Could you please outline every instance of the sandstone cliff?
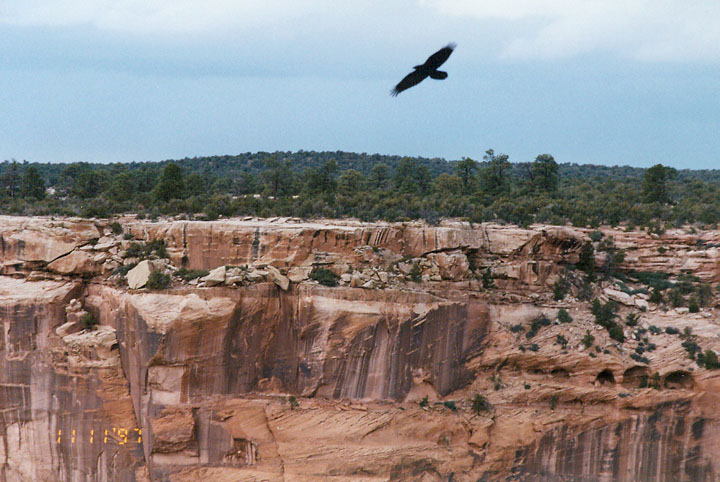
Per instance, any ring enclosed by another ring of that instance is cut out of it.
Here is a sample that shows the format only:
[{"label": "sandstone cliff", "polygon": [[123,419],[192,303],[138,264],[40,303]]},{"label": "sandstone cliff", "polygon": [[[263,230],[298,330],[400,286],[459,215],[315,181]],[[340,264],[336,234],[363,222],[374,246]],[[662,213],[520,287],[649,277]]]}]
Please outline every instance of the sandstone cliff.
[{"label": "sandstone cliff", "polygon": [[[590,230],[537,226],[527,229],[489,224],[370,224],[347,221],[303,222],[294,219],[155,222],[121,219],[122,234],[105,220],[0,217],[0,336],[1,480],[340,480],[714,481],[720,477],[720,463],[714,455],[720,447],[720,371],[704,363],[704,353],[720,349],[716,286],[720,281],[720,231],[672,230],[660,236],[606,229],[602,241],[594,241],[598,280],[588,284],[576,266]],[[651,299],[645,274],[652,272],[684,297],[700,299],[697,313]],[[616,300],[623,342],[597,323],[590,310],[590,299]],[[126,286],[146,286],[153,270],[172,283],[134,290]],[[329,271],[330,287],[313,280],[321,268]],[[610,260],[619,248],[626,254],[617,267]],[[565,297],[553,295],[563,285]]]}]

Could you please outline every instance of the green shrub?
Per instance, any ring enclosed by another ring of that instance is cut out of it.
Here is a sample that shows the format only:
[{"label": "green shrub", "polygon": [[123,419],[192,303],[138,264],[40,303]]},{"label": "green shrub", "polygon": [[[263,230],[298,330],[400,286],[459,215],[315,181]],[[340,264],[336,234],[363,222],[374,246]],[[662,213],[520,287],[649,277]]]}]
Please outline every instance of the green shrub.
[{"label": "green shrub", "polygon": [[532,320],[530,330],[526,333],[526,337],[529,339],[535,336],[539,330],[541,328],[545,326],[549,326],[551,322],[544,313],[542,313],[536,317]]},{"label": "green shrub", "polygon": [[649,383],[650,387],[656,390],[660,390],[661,389],[660,376],[658,372],[654,372],[652,379]]},{"label": "green shrub", "polygon": [[685,300],[683,296],[681,288],[674,288],[669,291],[668,298],[669,303],[674,307],[681,307],[685,305]]},{"label": "green shrub", "polygon": [[120,266],[114,270],[113,274],[119,274],[122,276],[126,276],[128,272],[132,269],[137,266],[138,263],[131,263],[131,264]]},{"label": "green shrub", "polygon": [[428,396],[424,396],[419,403],[419,406],[423,408],[427,408],[429,407],[429,403]]},{"label": "green shrub", "polygon": [[196,269],[189,270],[183,267],[176,271],[174,275],[186,281],[189,281],[196,278],[201,278],[206,276],[210,273],[206,270],[194,270]]},{"label": "green shrub", "polygon": [[137,242],[132,242],[125,251],[123,255],[124,258],[141,258],[144,253],[144,248],[142,244]]},{"label": "green shrub", "polygon": [[691,339],[687,339],[682,342],[682,346],[687,352],[690,359],[695,359],[695,355],[699,352],[701,352],[701,348],[696,342]]},{"label": "green shrub", "polygon": [[528,347],[528,350],[535,352],[539,351],[539,345],[534,343]]},{"label": "green shrub", "polygon": [[567,346],[568,342],[568,341],[562,334],[558,334],[556,338],[556,343],[560,344],[562,348],[565,348]]},{"label": "green shrub", "polygon": [[625,340],[624,334],[621,326],[617,324],[613,324],[608,330],[609,334],[610,337],[615,340],[621,343],[623,343]]},{"label": "green shrub", "polygon": [[171,284],[171,278],[170,276],[159,271],[153,271],[150,275],[146,284],[147,289],[160,290],[167,289]]},{"label": "green shrub", "polygon": [[662,332],[661,329],[654,325],[650,325],[649,328],[650,333],[654,335],[657,335],[661,333]]},{"label": "green shrub", "polygon": [[590,239],[595,242],[596,242],[600,241],[603,237],[603,233],[601,231],[595,230],[589,233],[589,235]]},{"label": "green shrub", "polygon": [[560,301],[564,299],[569,291],[570,286],[565,278],[561,278],[554,284],[553,299],[556,301]]},{"label": "green shrub", "polygon": [[588,276],[588,277],[592,282],[595,278],[595,272],[596,268],[595,263],[594,248],[591,242],[587,241],[583,246],[580,253],[579,260],[577,264],[577,268],[585,272]]},{"label": "green shrub", "polygon": [[409,274],[411,281],[416,282],[422,281],[421,280],[421,270],[419,266],[420,265],[415,264],[412,268]]},{"label": "green shrub", "polygon": [[310,279],[317,281],[320,284],[325,286],[332,287],[337,286],[339,277],[333,272],[325,268],[319,268],[315,267],[309,275]]},{"label": "green shrub", "polygon": [[523,332],[524,330],[524,326],[523,328],[522,324],[515,324],[517,325],[513,325],[510,327],[510,331],[514,333]]},{"label": "green shrub", "polygon": [[452,411],[457,411],[457,407],[454,401],[444,401],[443,404],[444,406]]},{"label": "green shrub", "polygon": [[110,224],[110,229],[112,230],[113,234],[118,235],[123,233],[123,229],[119,222],[116,221]]},{"label": "green shrub", "polygon": [[600,325],[607,328],[613,324],[616,314],[618,307],[616,303],[612,301],[607,302],[606,304],[602,304],[599,299],[595,299],[592,304],[591,311],[595,317],[595,322]]},{"label": "green shrub", "polygon": [[699,305],[697,300],[694,296],[689,299],[688,306],[688,308],[690,313],[698,313],[699,311]]},{"label": "green shrub", "polygon": [[674,327],[667,327],[665,331],[667,332],[665,333],[672,335],[676,335],[680,333],[678,329]]},{"label": "green shrub", "polygon": [[472,409],[478,416],[481,412],[485,412],[490,411],[492,407],[489,401],[482,395],[478,393],[475,396],[472,402]]},{"label": "green shrub", "polygon": [[91,313],[86,313],[80,320],[85,330],[94,330],[98,324],[98,322],[95,318]]},{"label": "green shrub", "polygon": [[720,364],[718,360],[717,354],[711,349],[707,349],[704,353],[704,360],[705,368],[710,369],[716,369],[720,368]]},{"label": "green shrub", "polygon": [[483,273],[482,278],[483,288],[486,289],[491,289],[495,287],[491,269],[489,266]]},{"label": "green shrub", "polygon": [[649,302],[655,304],[660,304],[664,302],[664,298],[661,291],[656,287],[653,287],[649,297]]},{"label": "green shrub", "polygon": [[640,363],[649,364],[649,359],[636,353],[632,353],[630,356],[632,359]]},{"label": "green shrub", "polygon": [[299,404],[295,396],[290,395],[287,400],[290,406],[290,410],[294,410],[299,407]]},{"label": "green shrub", "polygon": [[628,313],[627,317],[626,318],[626,325],[630,327],[632,327],[637,326],[639,317],[641,315],[634,313]]},{"label": "green shrub", "polygon": [[590,332],[589,330],[586,330],[586,333],[582,340],[583,345],[587,348],[589,348],[593,345],[595,338]]},{"label": "green shrub", "polygon": [[562,323],[569,323],[573,321],[573,318],[569,315],[568,311],[563,308],[558,311],[558,320]]}]

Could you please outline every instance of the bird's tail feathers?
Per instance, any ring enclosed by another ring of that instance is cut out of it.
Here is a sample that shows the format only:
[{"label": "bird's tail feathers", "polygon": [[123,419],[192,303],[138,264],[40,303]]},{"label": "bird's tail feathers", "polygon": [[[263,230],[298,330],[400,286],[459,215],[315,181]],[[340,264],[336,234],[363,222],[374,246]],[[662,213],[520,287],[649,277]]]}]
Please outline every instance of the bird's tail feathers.
[{"label": "bird's tail feathers", "polygon": [[429,73],[430,77],[437,80],[441,80],[447,78],[448,76],[447,72],[436,70]]}]

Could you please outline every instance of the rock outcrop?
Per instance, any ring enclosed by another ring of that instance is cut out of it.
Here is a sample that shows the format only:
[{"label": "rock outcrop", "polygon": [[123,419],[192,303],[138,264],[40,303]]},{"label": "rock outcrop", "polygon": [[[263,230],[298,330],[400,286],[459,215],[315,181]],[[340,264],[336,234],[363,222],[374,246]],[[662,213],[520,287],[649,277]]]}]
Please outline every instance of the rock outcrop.
[{"label": "rock outcrop", "polygon": [[[538,226],[527,229],[489,224],[448,223],[434,228],[417,223],[369,224],[347,221],[306,223],[290,219],[144,222],[130,218],[120,220],[125,233],[113,237],[105,221],[0,218],[0,398],[3,414],[0,424],[0,480],[340,480],[715,481],[720,475],[720,415],[720,370],[714,369],[710,352],[720,352],[717,284],[720,280],[720,231],[671,231],[661,236],[607,229],[602,242],[595,242],[598,281],[586,282],[584,273],[575,269],[589,230]],[[649,296],[648,279],[661,279],[698,307],[673,307]],[[160,292],[142,288],[154,266],[174,274],[172,286]],[[589,300],[607,304],[612,323],[596,324]],[[610,264],[613,249],[624,249],[624,261]],[[130,237],[152,249],[131,248]]]}]

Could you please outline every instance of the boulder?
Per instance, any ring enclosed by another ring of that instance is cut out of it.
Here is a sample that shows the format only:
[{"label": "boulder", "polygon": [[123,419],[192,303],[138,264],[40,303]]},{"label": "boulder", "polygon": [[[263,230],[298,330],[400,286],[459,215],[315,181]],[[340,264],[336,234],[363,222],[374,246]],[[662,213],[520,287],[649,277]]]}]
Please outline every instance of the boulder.
[{"label": "boulder", "polygon": [[405,262],[401,262],[397,264],[397,269],[405,275],[409,275],[412,271],[414,266],[410,263]]},{"label": "boulder", "polygon": [[156,269],[152,261],[148,260],[143,260],[127,273],[127,277],[128,287],[131,289],[138,289],[145,286],[151,273]]},{"label": "boulder", "polygon": [[288,275],[289,280],[294,283],[299,283],[309,278],[309,274],[313,267],[294,267],[289,270]]},{"label": "boulder", "polygon": [[73,251],[67,255],[59,258],[49,264],[46,269],[56,273],[68,275],[91,275],[99,272],[99,267],[93,260],[94,256],[90,253],[82,251]]},{"label": "boulder", "polygon": [[289,288],[290,280],[285,276],[276,268],[272,266],[267,266],[268,277],[279,287],[285,292]]},{"label": "boulder", "polygon": [[208,275],[199,280],[204,282],[206,286],[215,286],[224,283],[226,276],[226,268],[224,265],[210,271]]},{"label": "boulder", "polygon": [[265,277],[262,271],[258,270],[253,270],[248,272],[245,276],[246,279],[251,282],[257,282],[262,281]]},{"label": "boulder", "polygon": [[[444,279],[458,281],[466,278],[469,274],[469,262],[466,255],[460,251],[453,251],[446,253],[430,253],[427,257],[432,263],[432,274],[438,274]],[[436,265],[438,270],[433,269]]]},{"label": "boulder", "polygon": [[635,299],[630,295],[622,291],[616,290],[609,288],[605,288],[604,293],[608,299],[612,300],[627,306],[636,306]]}]

